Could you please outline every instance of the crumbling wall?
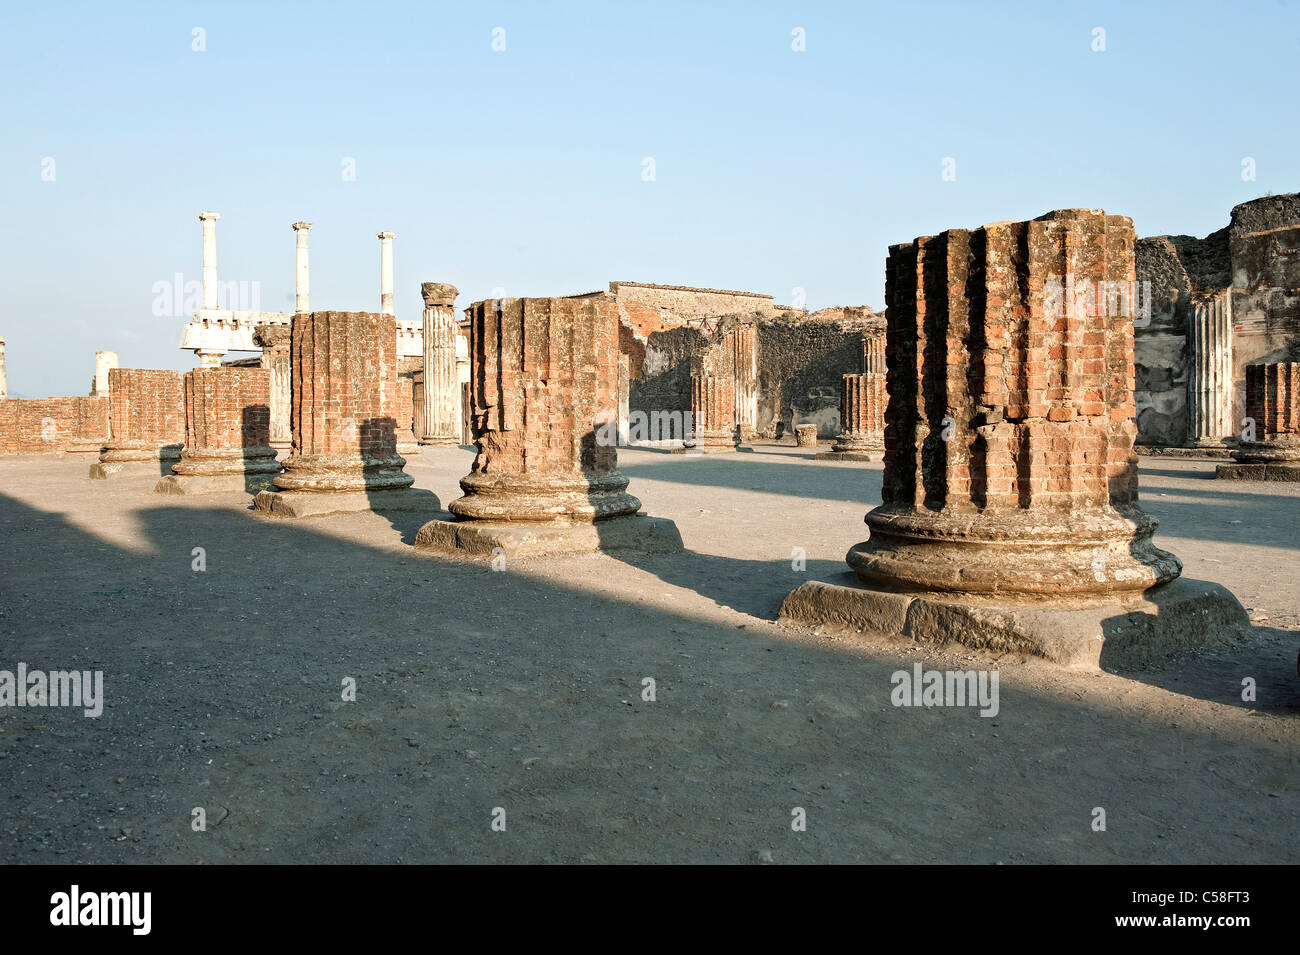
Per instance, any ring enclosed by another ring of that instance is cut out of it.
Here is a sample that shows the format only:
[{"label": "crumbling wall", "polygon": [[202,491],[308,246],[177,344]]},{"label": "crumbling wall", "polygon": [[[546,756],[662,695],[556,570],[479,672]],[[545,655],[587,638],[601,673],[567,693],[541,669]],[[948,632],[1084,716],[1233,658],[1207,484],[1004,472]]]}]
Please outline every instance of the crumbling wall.
[{"label": "crumbling wall", "polygon": [[69,451],[75,442],[106,438],[108,430],[108,397],[72,396],[35,399],[0,399],[0,455],[54,453]]}]

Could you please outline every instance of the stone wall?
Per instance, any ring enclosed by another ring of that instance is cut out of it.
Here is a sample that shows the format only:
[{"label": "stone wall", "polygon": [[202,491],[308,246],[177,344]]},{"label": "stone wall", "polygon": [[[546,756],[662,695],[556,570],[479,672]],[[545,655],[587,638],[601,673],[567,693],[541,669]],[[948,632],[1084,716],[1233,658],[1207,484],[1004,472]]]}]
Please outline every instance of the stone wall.
[{"label": "stone wall", "polygon": [[170,370],[114,368],[109,371],[109,430],[114,443],[127,441],[158,447],[183,444],[185,433],[185,410],[183,377],[181,372]]},{"label": "stone wall", "polygon": [[109,428],[108,419],[109,401],[107,397],[72,396],[35,399],[0,399],[0,455],[54,453],[67,451],[78,441],[86,442],[107,437]]},{"label": "stone wall", "polygon": [[1233,208],[1229,225],[1202,239],[1186,236],[1159,236],[1136,241],[1137,282],[1151,282],[1151,320],[1138,319],[1135,336],[1136,398],[1140,443],[1151,445],[1183,445],[1189,438],[1187,387],[1189,354],[1187,327],[1197,300],[1216,291],[1229,290],[1232,319],[1233,420],[1239,423],[1245,414],[1245,369],[1247,365],[1300,359],[1300,193],[1254,199]]},{"label": "stone wall", "polygon": [[611,282],[609,290],[614,295],[618,305],[620,320],[643,337],[705,317],[751,312],[774,314],[779,310],[770,295],[751,292],[659,285],[631,282]]}]

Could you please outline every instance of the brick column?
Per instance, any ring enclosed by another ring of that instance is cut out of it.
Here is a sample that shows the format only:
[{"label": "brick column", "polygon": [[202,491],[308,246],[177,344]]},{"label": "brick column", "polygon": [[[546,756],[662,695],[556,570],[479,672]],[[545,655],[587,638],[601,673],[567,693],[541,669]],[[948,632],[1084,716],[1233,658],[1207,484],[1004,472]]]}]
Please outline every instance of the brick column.
[{"label": "brick column", "polygon": [[183,494],[226,492],[254,492],[270,485],[272,476],[281,470],[270,443],[270,396],[272,372],[265,368],[196,368],[183,375],[186,418],[185,445],[171,474],[160,479],[155,488],[158,493]]},{"label": "brick column", "polygon": [[618,539],[618,546],[628,543],[627,534],[656,537],[654,521],[648,527],[635,516],[641,501],[625,492],[629,481],[617,469],[617,425],[618,313],[612,296],[591,299],[553,298],[488,300],[470,306],[471,399],[476,456],[471,472],[459,482],[465,493],[448,508],[460,521],[432,521],[419,531],[416,544],[490,552],[493,547],[511,553],[600,548]]},{"label": "brick column", "polygon": [[290,423],[291,401],[291,329],[288,325],[260,324],[255,327],[253,340],[262,350],[261,367],[270,373],[269,399],[270,417],[270,446],[279,450],[286,450],[291,446],[292,438]]},{"label": "brick column", "polygon": [[881,453],[884,449],[884,413],[886,401],[885,375],[873,373],[843,375],[841,381],[841,399],[840,408],[841,432],[829,453],[819,454],[817,459],[870,461],[870,452]]},{"label": "brick column", "polygon": [[1236,431],[1233,419],[1232,342],[1231,290],[1221,290],[1199,299],[1193,303],[1193,314],[1187,328],[1187,377],[1189,445],[1199,447],[1221,447]]},{"label": "brick column", "polygon": [[454,305],[459,290],[446,283],[425,282],[421,287],[425,305],[423,334],[424,344],[423,430],[419,437],[420,443],[426,445],[459,445],[461,437],[459,415],[460,406],[456,346],[458,334]]},{"label": "brick column", "polygon": [[735,376],[730,373],[718,374],[707,358],[693,360],[691,379],[691,420],[693,435],[687,446],[704,453],[728,452],[736,450],[740,444],[740,433],[736,421]]},{"label": "brick column", "polygon": [[1300,361],[1248,365],[1245,370],[1246,416],[1243,439],[1232,455],[1236,463],[1217,466],[1217,477],[1224,478],[1255,480],[1300,481]]},{"label": "brick column", "polygon": [[724,340],[724,346],[734,373],[735,421],[740,441],[752,440],[757,432],[757,397],[758,393],[757,328],[752,324],[738,324],[729,329]]},{"label": "brick column", "polygon": [[886,268],[888,396],[882,504],[867,515],[871,539],[851,549],[847,560],[864,582],[938,591],[1045,595],[1094,594],[1147,588],[1178,576],[1182,564],[1150,542],[1156,522],[1138,508],[1135,439],[1132,288],[1136,278],[1132,220],[1092,210],[1064,210],[1031,221],[996,223],[973,231],[957,229],[891,248]]},{"label": "brick column", "polygon": [[398,407],[397,346],[396,324],[392,316],[369,313],[318,311],[293,316],[291,331],[292,403],[291,417],[292,449],[274,483],[281,491],[262,491],[254,500],[258,510],[278,516],[298,517],[357,510],[437,510],[437,499],[428,492],[408,491],[414,479],[404,471],[405,460],[397,453],[397,423],[393,411]]},{"label": "brick column", "polygon": [[179,457],[185,434],[185,407],[183,381],[180,371],[112,368],[108,374],[109,404],[109,433],[97,462],[90,466],[90,479],[104,479],[127,473],[167,474]]}]

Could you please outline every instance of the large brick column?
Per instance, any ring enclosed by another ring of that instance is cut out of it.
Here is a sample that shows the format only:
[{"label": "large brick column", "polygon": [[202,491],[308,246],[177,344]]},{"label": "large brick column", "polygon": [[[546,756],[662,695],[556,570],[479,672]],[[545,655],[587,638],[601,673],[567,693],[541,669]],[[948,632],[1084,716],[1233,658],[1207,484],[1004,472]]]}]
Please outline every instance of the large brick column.
[{"label": "large brick column", "polygon": [[731,373],[717,373],[706,357],[703,361],[697,359],[692,363],[691,386],[691,410],[693,437],[688,446],[705,453],[735,451],[740,445],[740,431],[736,419],[736,379]]},{"label": "large brick column", "polygon": [[[1138,507],[1133,385],[1134,230],[1130,219],[1093,210],[1063,210],[1030,221],[994,223],[975,230],[957,229],[891,248],[887,264],[887,406],[882,504],[866,514],[871,537],[850,550],[846,559],[868,594],[926,595],[914,610],[904,595],[901,628],[927,640],[965,639],[986,647],[1017,648],[1062,660],[1095,662],[1119,605],[1157,609],[1142,640],[1179,646],[1205,639],[1205,627],[1236,627],[1245,621],[1239,603],[1216,584],[1164,588],[1182,572],[1179,560],[1151,543],[1156,522]],[[788,616],[797,616],[810,592],[788,598]],[[1135,623],[1119,640],[1130,643],[1143,628]],[[1049,611],[1068,608],[1085,616],[1053,617]]]},{"label": "large brick column", "polygon": [[885,374],[862,373],[843,375],[841,381],[841,398],[840,407],[841,431],[829,452],[818,453],[815,457],[819,460],[839,460],[870,461],[872,453],[880,454],[884,449],[884,413],[886,401]]},{"label": "large brick column", "polygon": [[417,535],[418,546],[453,547],[479,552],[533,553],[637,544],[638,533],[652,543],[671,523],[635,518],[641,502],[626,492],[628,481],[617,469],[617,427],[618,315],[613,297],[505,299],[478,302],[469,307],[473,433],[477,452],[471,472],[459,482],[465,494],[447,508],[459,521],[431,521]]},{"label": "large brick column", "polygon": [[167,474],[179,457],[185,434],[185,406],[182,374],[169,370],[111,368],[108,373],[109,397],[109,435],[96,463],[90,465],[90,479],[104,479],[125,474]]},{"label": "large brick column", "polygon": [[294,315],[291,334],[293,448],[274,482],[279,491],[262,491],[254,500],[258,510],[278,516],[304,517],[337,512],[368,510],[437,510],[438,504],[432,493],[409,491],[414,479],[404,471],[405,460],[397,453],[397,422],[393,414],[399,404],[396,325],[393,316],[367,313],[320,311]]},{"label": "large brick column", "polygon": [[[1300,481],[1300,361],[1248,365],[1245,370],[1247,435],[1233,455],[1235,463],[1217,466],[1217,476],[1222,478],[1253,480]],[[1254,430],[1254,440],[1250,440],[1249,429]]]},{"label": "large brick column", "polygon": [[454,309],[458,290],[450,284],[427,282],[421,286],[425,306],[423,320],[424,375],[423,392],[423,433],[417,436],[422,445],[460,445],[460,388],[457,371],[456,341],[459,334]]},{"label": "large brick column", "polygon": [[186,421],[185,444],[171,474],[161,478],[154,489],[159,493],[190,494],[234,491],[251,492],[264,489],[281,469],[270,441],[272,372],[265,368],[195,368],[184,375]]}]

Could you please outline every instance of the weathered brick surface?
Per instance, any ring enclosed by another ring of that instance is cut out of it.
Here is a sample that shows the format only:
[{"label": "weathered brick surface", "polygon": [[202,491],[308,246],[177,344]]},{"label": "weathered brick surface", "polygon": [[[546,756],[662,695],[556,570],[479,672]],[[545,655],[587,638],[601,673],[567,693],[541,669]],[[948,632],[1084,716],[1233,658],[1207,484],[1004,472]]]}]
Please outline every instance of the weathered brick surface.
[{"label": "weathered brick surface", "polygon": [[735,375],[707,360],[697,360],[691,378],[691,410],[694,446],[705,448],[736,448],[741,441],[736,418],[736,380]]},{"label": "weathered brick surface", "polygon": [[75,444],[106,440],[108,435],[108,397],[71,396],[36,399],[0,398],[0,455],[55,453],[69,451]]},{"label": "weathered brick surface", "polygon": [[115,368],[109,370],[109,410],[110,448],[158,449],[163,447],[182,444],[185,436],[185,405],[182,372],[170,370]]},{"label": "weathered brick surface", "polygon": [[885,375],[881,373],[864,373],[842,375],[841,398],[841,432],[832,448],[835,452],[859,452],[883,450],[884,434],[884,414],[886,403]]},{"label": "weathered brick surface", "polygon": [[268,448],[270,440],[270,403],[271,372],[265,369],[243,368],[197,368],[185,373],[186,421],[185,451],[199,453],[210,451],[237,451],[247,448]]},{"label": "weathered brick surface", "polygon": [[449,506],[459,517],[509,521],[596,520],[636,512],[640,502],[624,492],[628,481],[617,470],[616,425],[618,354],[618,313],[611,296],[555,299],[504,299],[473,303],[469,308],[473,434],[477,451],[472,470],[460,483],[466,495]]},{"label": "weathered brick surface", "polygon": [[1282,436],[1300,434],[1300,362],[1284,362],[1259,364],[1247,366],[1245,384],[1247,416],[1254,419],[1258,435],[1268,440]]},{"label": "weathered brick surface", "polygon": [[397,452],[396,416],[400,403],[395,319],[389,314],[323,311],[294,315],[291,330],[292,398],[291,408],[292,452],[284,462],[285,472],[276,478],[275,484],[284,490],[353,491],[409,487],[414,479],[403,471],[404,461]]},{"label": "weathered brick surface", "polygon": [[[1132,220],[1092,210],[1064,210],[1031,221],[995,223],[976,230],[954,230],[891,248],[887,264],[887,391],[883,505],[868,516],[873,538],[850,553],[850,562],[868,579],[898,579],[941,589],[1035,593],[1064,593],[1138,588],[1173,578],[1181,570],[1176,558],[1150,545],[1154,522],[1137,508],[1132,303],[1100,295],[1093,303],[1052,289],[1113,288],[1135,279]],[[967,545],[989,544],[986,561]]]}]

